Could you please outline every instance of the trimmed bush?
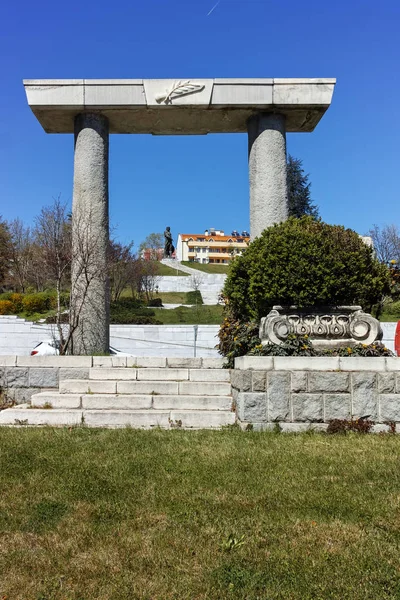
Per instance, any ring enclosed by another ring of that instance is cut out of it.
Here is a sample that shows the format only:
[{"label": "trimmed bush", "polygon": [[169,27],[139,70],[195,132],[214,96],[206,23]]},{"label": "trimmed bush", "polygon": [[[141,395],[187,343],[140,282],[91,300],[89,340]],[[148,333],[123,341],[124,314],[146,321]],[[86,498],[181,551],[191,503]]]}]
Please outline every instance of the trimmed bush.
[{"label": "trimmed bush", "polygon": [[47,292],[40,292],[42,293],[31,294],[25,295],[22,300],[23,309],[27,314],[40,313],[44,313],[48,311],[56,308],[56,298],[54,294],[50,294]]},{"label": "trimmed bush", "polygon": [[141,300],[135,298],[125,297],[126,298],[122,298],[118,299],[118,301],[111,303],[111,307],[117,307],[131,310],[135,310],[139,308],[144,307],[144,302]]},{"label": "trimmed bush", "polygon": [[155,312],[149,308],[145,307],[143,302],[132,298],[123,298],[111,304],[110,311],[110,322],[114,324],[161,324],[155,317]]},{"label": "trimmed bush", "polygon": [[143,325],[147,324],[151,325],[158,325],[163,324],[153,317],[138,315],[133,313],[119,312],[117,313],[112,313],[110,316],[110,323],[115,324],[138,324]]},{"label": "trimmed bush", "polygon": [[13,314],[14,310],[13,307],[13,303],[9,300],[0,300],[0,315],[6,315]]},{"label": "trimmed bush", "polygon": [[185,304],[194,305],[204,304],[203,303],[203,301],[200,290],[196,290],[194,291],[190,291],[186,293],[186,299]]},{"label": "trimmed bush", "polygon": [[160,298],[152,298],[154,299],[149,300],[147,304],[148,307],[157,307],[162,308],[163,306],[162,299]]},{"label": "trimmed bush", "polygon": [[356,232],[338,225],[329,225],[311,217],[304,217],[299,219],[293,218],[264,230],[260,237],[251,242],[243,254],[233,261],[225,284],[224,291],[232,315],[242,321],[259,320],[268,313],[273,305],[295,305],[299,307],[310,307],[318,305],[360,305],[367,309],[379,301],[383,293],[390,288],[388,268],[375,258],[372,249],[365,244]]},{"label": "trimmed bush", "polygon": [[11,293],[9,299],[13,305],[13,311],[17,313],[22,311],[23,309],[23,295],[19,293]]}]

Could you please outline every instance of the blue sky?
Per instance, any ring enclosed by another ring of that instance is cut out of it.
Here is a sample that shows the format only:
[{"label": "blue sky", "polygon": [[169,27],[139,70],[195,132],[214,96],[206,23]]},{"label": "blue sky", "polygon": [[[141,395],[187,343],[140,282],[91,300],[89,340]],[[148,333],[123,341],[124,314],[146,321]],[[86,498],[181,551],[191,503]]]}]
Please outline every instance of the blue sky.
[{"label": "blue sky", "polygon": [[[210,16],[206,16],[217,0],[135,0],[49,2],[5,1],[0,10],[1,91],[0,96],[0,212],[6,220],[20,217],[28,224],[56,195],[71,203],[73,164],[73,135],[46,135],[27,105],[22,83],[23,78],[162,78],[241,77],[337,77],[332,105],[313,133],[287,135],[288,152],[301,160],[311,179],[313,200],[318,204],[322,218],[330,223],[339,223],[365,234],[372,224],[400,223],[398,182],[400,125],[399,113],[400,77],[400,4],[394,0],[377,1],[222,0]],[[247,135],[223,135],[164,137],[116,135],[110,137],[110,215],[120,239],[138,244],[152,231],[162,231],[169,224],[176,240],[178,232],[200,232],[211,226],[229,231],[249,228],[249,206],[247,152]]]}]

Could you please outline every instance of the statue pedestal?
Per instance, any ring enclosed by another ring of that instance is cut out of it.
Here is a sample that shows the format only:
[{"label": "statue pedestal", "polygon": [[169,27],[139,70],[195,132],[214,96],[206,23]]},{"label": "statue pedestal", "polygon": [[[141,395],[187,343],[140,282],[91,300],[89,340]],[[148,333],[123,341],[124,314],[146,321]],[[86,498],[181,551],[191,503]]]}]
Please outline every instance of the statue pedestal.
[{"label": "statue pedestal", "polygon": [[315,307],[300,309],[294,306],[286,307],[274,306],[268,315],[261,319],[260,330],[260,338],[262,344],[272,343],[280,345],[285,342],[289,334],[307,335],[315,347],[327,349],[340,346],[353,346],[359,343],[368,345],[382,338],[383,333],[379,321],[367,313],[363,312],[361,306],[339,306]]}]

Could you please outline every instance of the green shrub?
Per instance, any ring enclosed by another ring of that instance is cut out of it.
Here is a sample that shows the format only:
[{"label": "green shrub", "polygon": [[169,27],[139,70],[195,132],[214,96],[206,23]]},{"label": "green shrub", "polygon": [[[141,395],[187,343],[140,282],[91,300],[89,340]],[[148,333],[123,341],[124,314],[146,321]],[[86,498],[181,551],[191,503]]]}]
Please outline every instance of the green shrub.
[{"label": "green shrub", "polygon": [[186,304],[191,305],[196,305],[203,304],[203,301],[200,290],[196,290],[194,291],[190,291],[186,293],[185,305]]},{"label": "green shrub", "polygon": [[23,295],[19,293],[11,293],[9,299],[13,305],[13,309],[15,313],[21,312],[23,309]]},{"label": "green shrub", "polygon": [[141,307],[144,307],[144,302],[135,298],[131,298],[127,297],[125,298],[121,298],[111,304],[112,307],[117,307],[125,309],[134,310],[135,310]]},{"label": "green shrub", "polygon": [[60,298],[61,306],[65,308],[69,308],[70,302],[70,293],[68,292],[63,292],[60,294]]},{"label": "green shrub", "polygon": [[314,356],[323,355],[325,352],[318,352],[314,347],[311,341],[307,335],[289,334],[285,342],[280,345],[270,343],[263,345],[261,343],[250,350],[251,351],[247,354],[259,356]]},{"label": "green shrub", "polygon": [[229,304],[229,310],[235,318],[244,321],[254,320],[259,321],[261,317],[266,316],[273,305],[295,305],[299,307],[309,307],[317,305],[347,305],[360,304],[366,309],[379,301],[383,293],[389,289],[389,277],[388,268],[380,263],[373,255],[373,250],[364,243],[357,233],[341,226],[328,225],[311,217],[304,217],[299,219],[293,218],[264,230],[260,237],[251,242],[243,254],[233,260],[224,288],[224,293]]},{"label": "green shrub", "polygon": [[219,339],[219,343],[216,347],[221,355],[227,358],[227,364],[225,365],[229,368],[234,368],[234,358],[247,354],[254,348],[261,345],[259,334],[259,324],[255,322],[241,322],[235,319],[230,316],[226,316],[220,328],[218,335]]},{"label": "green shrub", "polygon": [[384,312],[389,315],[393,315],[395,317],[400,317],[400,301],[395,301],[397,302],[390,302],[384,305],[383,312]]},{"label": "green shrub", "polygon": [[6,315],[13,314],[13,303],[9,300],[2,300],[4,299],[0,300],[0,315]]},{"label": "green shrub", "polygon": [[364,344],[357,344],[351,347],[342,347],[335,349],[331,350],[327,350],[319,353],[327,356],[339,356],[343,357],[348,356],[375,357],[395,356],[389,349],[385,347],[383,343],[377,341],[373,343],[368,345]]},{"label": "green shrub", "polygon": [[115,324],[152,324],[157,325],[162,323],[151,316],[146,316],[133,313],[130,313],[126,311],[121,311],[117,312],[110,313],[110,323]]},{"label": "green shrub", "polygon": [[8,304],[2,309],[10,312],[4,313],[0,313],[1,314],[14,314],[19,312],[23,309],[22,304],[23,295],[18,293],[11,292],[7,292],[0,294],[0,302],[11,302],[11,309]]},{"label": "green shrub", "polygon": [[27,314],[40,313],[44,313],[48,311],[56,308],[56,299],[55,295],[48,292],[39,292],[41,293],[31,294],[25,295],[22,300],[22,305],[24,310]]}]

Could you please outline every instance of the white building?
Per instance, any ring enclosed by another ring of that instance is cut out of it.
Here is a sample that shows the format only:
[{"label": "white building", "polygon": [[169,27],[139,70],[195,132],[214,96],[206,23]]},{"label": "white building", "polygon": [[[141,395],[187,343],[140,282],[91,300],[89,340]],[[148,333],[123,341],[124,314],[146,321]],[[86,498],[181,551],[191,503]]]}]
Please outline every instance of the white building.
[{"label": "white building", "polygon": [[177,242],[176,252],[177,260],[182,261],[205,263],[214,263],[227,264],[237,255],[242,253],[249,243],[250,239],[248,232],[243,230],[241,234],[234,230],[230,236],[225,235],[223,230],[210,229],[201,234],[179,234]]}]

